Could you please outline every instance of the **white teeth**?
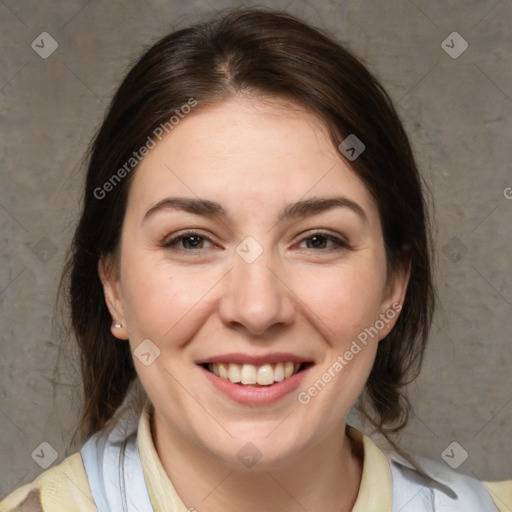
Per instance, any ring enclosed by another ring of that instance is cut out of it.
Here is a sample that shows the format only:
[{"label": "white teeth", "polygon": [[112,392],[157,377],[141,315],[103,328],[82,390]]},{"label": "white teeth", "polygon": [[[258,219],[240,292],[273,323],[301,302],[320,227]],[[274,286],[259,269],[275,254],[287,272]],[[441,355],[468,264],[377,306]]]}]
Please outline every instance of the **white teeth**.
[{"label": "white teeth", "polygon": [[286,362],[284,365],[284,374],[285,378],[289,378],[293,373],[294,369],[294,363],[292,362]]},{"label": "white teeth", "polygon": [[259,367],[257,371],[257,383],[261,385],[268,385],[273,384],[274,380],[274,372],[270,364],[266,364]]},{"label": "white teeth", "polygon": [[245,364],[241,365],[234,363],[210,363],[207,368],[217,376],[223,379],[228,380],[234,383],[240,383],[243,385],[253,385],[258,384],[264,386],[271,385],[275,382],[280,382],[298,372],[302,363],[294,363],[289,361],[273,364],[267,363],[257,367],[250,364]]},{"label": "white teeth", "polygon": [[234,363],[228,365],[228,380],[229,380],[234,383],[238,383],[241,382],[241,369],[240,365]]},{"label": "white teeth", "polygon": [[219,366],[219,377],[223,378],[224,379],[228,379],[228,372],[227,365],[221,363],[217,366]]},{"label": "white teeth", "polygon": [[274,372],[274,380],[278,382],[283,381],[285,377],[284,374],[284,370],[283,365],[280,361],[278,364],[277,362]]},{"label": "white teeth", "polygon": [[242,366],[241,375],[241,380],[242,384],[256,384],[257,382],[257,370],[255,366],[249,364],[245,364]]}]

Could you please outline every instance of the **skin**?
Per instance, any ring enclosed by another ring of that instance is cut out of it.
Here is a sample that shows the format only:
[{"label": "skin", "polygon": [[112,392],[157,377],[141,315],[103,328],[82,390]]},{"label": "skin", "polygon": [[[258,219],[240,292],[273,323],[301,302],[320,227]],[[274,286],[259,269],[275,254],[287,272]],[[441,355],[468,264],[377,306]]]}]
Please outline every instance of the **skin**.
[{"label": "skin", "polygon": [[[246,94],[192,111],[149,153],[136,172],[130,189],[117,264],[102,259],[99,269],[112,319],[124,327],[111,331],[134,349],[145,339],[149,339],[160,349],[160,356],[147,367],[134,357],[137,373],[155,408],[153,431],[154,444],[165,469],[185,505],[206,512],[233,510],[255,511],[351,510],[358,493],[363,463],[345,432],[345,418],[363,389],[374,360],[379,340],[388,334],[398,317],[398,313],[306,406],[297,401],[297,392],[307,390],[350,346],[352,341],[394,304],[402,304],[408,280],[406,273],[391,275],[387,271],[381,225],[375,200],[329,139],[325,127],[316,116],[284,100],[267,100]],[[237,403],[215,390],[195,363],[199,359],[232,352],[258,355],[273,352],[292,352],[316,363],[299,388],[274,404],[250,406]],[[301,199],[343,196],[358,204],[365,212],[366,220],[349,208],[340,206],[314,215],[278,222],[277,216],[284,206]],[[198,197],[219,202],[231,215],[231,219],[219,219],[166,208],[143,220],[147,210],[169,196]],[[261,245],[263,253],[249,264],[236,253],[236,247],[249,235]],[[254,443],[263,456],[253,468],[244,467],[236,453],[248,442]],[[183,239],[171,248],[161,244],[188,229],[210,239]],[[315,246],[311,238],[319,228],[350,245],[339,247],[323,237]]]}]

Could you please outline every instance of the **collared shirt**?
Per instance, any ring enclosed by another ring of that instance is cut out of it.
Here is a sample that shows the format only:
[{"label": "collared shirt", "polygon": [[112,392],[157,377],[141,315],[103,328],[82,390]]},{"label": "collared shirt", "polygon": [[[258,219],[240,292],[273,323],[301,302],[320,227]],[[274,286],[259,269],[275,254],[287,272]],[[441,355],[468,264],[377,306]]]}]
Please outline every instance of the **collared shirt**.
[{"label": "collared shirt", "polygon": [[[17,489],[0,503],[0,512],[16,512],[22,510],[34,512],[96,512],[97,508],[94,502],[80,454],[75,453],[56,466],[44,472],[34,481]],[[364,454],[362,477],[358,494],[352,512],[392,512],[392,480],[388,459],[372,440],[351,426],[348,435],[362,445]],[[165,471],[156,450],[151,433],[151,419],[153,412],[153,406],[148,399],[138,423],[137,439],[144,477],[150,500],[155,512],[187,512],[188,510],[177,493]],[[512,480],[500,482],[485,483],[500,512],[512,512]]]},{"label": "collared shirt", "polygon": [[[391,473],[388,460],[384,454],[371,439],[356,429],[352,427],[349,430],[350,437],[363,445],[364,455],[362,477],[358,494],[352,512],[392,512],[392,486]],[[151,434],[151,426],[152,405],[148,402],[144,409],[139,426],[138,439],[141,459],[149,494],[155,512],[162,512],[171,510],[175,512],[187,512],[187,508],[182,502],[168,477],[156,451]],[[512,480],[500,482],[485,483],[491,494],[500,512],[512,512]],[[170,502],[175,508],[169,507]]]}]

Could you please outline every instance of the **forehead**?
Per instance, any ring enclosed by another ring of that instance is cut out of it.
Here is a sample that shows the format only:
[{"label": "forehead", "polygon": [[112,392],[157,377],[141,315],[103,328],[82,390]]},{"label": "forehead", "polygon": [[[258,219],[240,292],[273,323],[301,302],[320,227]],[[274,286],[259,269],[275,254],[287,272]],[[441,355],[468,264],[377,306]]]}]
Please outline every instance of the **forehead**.
[{"label": "forehead", "polygon": [[207,198],[225,205],[225,210],[238,212],[242,206],[250,207],[265,206],[265,210],[282,209],[282,204],[312,197],[342,195],[360,204],[371,216],[376,213],[376,204],[364,184],[342,157],[330,139],[324,123],[315,115],[292,103],[280,99],[271,100],[251,97],[234,97],[206,107],[198,107],[179,121],[144,159],[137,170],[130,189],[129,206],[140,209],[149,208],[167,196],[183,196]]}]

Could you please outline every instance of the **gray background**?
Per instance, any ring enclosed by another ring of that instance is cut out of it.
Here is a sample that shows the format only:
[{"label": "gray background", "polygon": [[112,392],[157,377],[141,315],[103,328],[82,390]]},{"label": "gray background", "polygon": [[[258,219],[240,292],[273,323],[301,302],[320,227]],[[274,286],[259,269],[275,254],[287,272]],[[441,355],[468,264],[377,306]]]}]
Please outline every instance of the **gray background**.
[{"label": "gray background", "polygon": [[[411,1],[407,0],[322,2],[289,1],[261,4],[286,9],[332,32],[367,62],[389,91],[408,129],[422,170],[433,191],[436,204],[437,279],[442,308],[437,315],[422,376],[409,388],[417,414],[401,437],[402,445],[413,453],[439,458],[452,441],[461,445],[447,451],[453,464],[469,454],[459,469],[485,479],[512,478],[510,431],[512,419],[511,352],[512,286],[512,199],[510,160],[512,97],[512,1]],[[68,364],[60,364],[56,381],[57,346],[63,334],[52,323],[53,306],[61,267],[77,216],[83,172],[80,161],[117,85],[142,48],[172,30],[236,2],[128,1],[51,1],[1,0],[0,5],[0,125],[1,129],[0,250],[0,498],[44,471],[30,454],[44,441],[58,452],[56,464],[76,449],[67,449],[77,417],[76,373]],[[470,44],[467,50],[455,60],[440,45],[455,30]],[[58,43],[58,49],[44,60],[30,46],[42,32],[48,32]]]}]

